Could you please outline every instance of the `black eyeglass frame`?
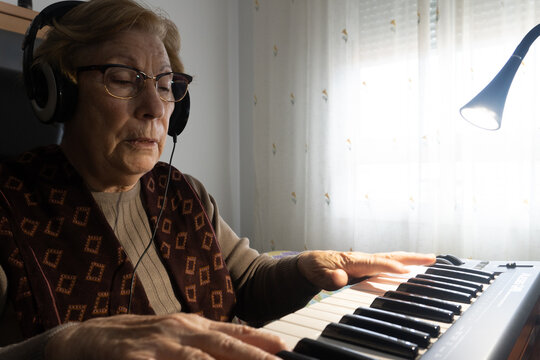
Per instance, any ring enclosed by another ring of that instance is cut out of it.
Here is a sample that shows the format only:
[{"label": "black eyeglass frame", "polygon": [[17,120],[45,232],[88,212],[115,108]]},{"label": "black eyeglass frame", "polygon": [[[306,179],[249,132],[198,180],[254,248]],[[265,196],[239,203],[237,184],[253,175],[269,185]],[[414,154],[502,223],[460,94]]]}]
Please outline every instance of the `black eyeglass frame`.
[{"label": "black eyeglass frame", "polygon": [[135,71],[143,80],[144,86],[139,89],[135,95],[127,97],[118,96],[111,93],[104,81],[103,80],[103,84],[107,93],[111,96],[119,99],[128,100],[137,97],[144,89],[146,85],[146,80],[150,79],[154,80],[154,85],[157,91],[158,80],[162,77],[169,75],[178,76],[187,79],[186,90],[181,98],[177,100],[168,100],[163,98],[159,96],[161,100],[168,102],[179,102],[184,99],[188,91],[188,85],[192,82],[193,78],[192,76],[184,73],[176,72],[167,72],[158,74],[154,76],[150,76],[138,69],[134,67],[126,65],[120,64],[102,64],[100,65],[91,65],[78,67],[76,68],[77,74],[81,72],[88,71],[92,71],[96,70],[101,72],[104,76],[107,69],[115,67],[118,68],[123,68]]}]

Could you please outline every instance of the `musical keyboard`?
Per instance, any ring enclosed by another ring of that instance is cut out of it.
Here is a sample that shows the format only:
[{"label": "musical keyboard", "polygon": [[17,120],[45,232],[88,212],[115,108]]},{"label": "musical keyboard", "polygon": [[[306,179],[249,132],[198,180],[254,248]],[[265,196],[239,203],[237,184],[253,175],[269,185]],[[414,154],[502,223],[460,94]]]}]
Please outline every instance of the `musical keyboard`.
[{"label": "musical keyboard", "polygon": [[412,273],[404,275],[384,274],[366,279],[267,325],[262,328],[281,337],[292,350],[277,354],[283,359],[419,359],[425,360],[442,359],[533,359],[540,354],[532,355],[535,341],[540,343],[540,262],[509,263],[498,261],[485,261],[467,260],[460,266],[442,264],[426,267],[410,267]]}]

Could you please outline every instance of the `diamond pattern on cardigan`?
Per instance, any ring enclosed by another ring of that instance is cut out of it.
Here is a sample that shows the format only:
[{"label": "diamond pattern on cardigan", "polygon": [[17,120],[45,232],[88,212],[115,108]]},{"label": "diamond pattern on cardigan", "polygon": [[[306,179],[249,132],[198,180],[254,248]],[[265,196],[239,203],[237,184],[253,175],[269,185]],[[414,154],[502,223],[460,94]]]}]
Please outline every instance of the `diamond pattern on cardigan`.
[{"label": "diamond pattern on cardigan", "polygon": [[185,250],[187,241],[188,241],[188,236],[187,232],[181,232],[177,234],[176,239],[176,244],[175,248],[178,250]]},{"label": "diamond pattern on cardigan", "polygon": [[58,282],[56,288],[56,292],[65,294],[70,296],[72,292],[77,280],[77,276],[73,275],[63,274],[61,274]]},{"label": "diamond pattern on cardigan", "polygon": [[58,237],[60,235],[65,218],[63,217],[56,217],[58,218],[53,218],[49,220],[44,231],[44,233],[54,237]]},{"label": "diamond pattern on cardigan", "polygon": [[103,238],[102,236],[94,235],[88,235],[83,251],[94,254],[99,254],[99,251]]},{"label": "diamond pattern on cardigan", "polygon": [[101,282],[105,271],[106,266],[107,265],[94,262],[92,262],[89,268],[86,276],[85,279],[89,281],[100,282]]},{"label": "diamond pattern on cardigan", "polygon": [[88,226],[88,220],[90,215],[90,211],[91,211],[90,207],[77,207],[74,213],[72,222],[77,225],[84,227]]},{"label": "diamond pattern on cardigan", "polygon": [[62,189],[54,189],[54,188],[50,190],[49,201],[52,205],[53,204],[63,205],[67,194],[67,191]]},{"label": "diamond pattern on cardigan", "polygon": [[194,200],[189,199],[184,201],[183,202],[182,214],[184,215],[188,215],[192,213],[193,201]]},{"label": "diamond pattern on cardigan", "polygon": [[11,265],[20,269],[24,268],[24,264],[21,258],[19,253],[19,249],[17,248],[11,253],[8,259],[8,261]]},{"label": "diamond pattern on cardigan", "polygon": [[33,206],[37,205],[37,203],[34,198],[34,195],[31,193],[26,193],[25,192],[24,197],[28,206]]},{"label": "diamond pattern on cardigan", "polygon": [[188,256],[186,259],[186,265],[185,274],[190,275],[194,275],[196,266],[197,258],[193,256]]},{"label": "diamond pattern on cardigan", "polygon": [[0,235],[11,237],[13,236],[13,234],[9,225],[9,221],[5,216],[0,219]]},{"label": "diamond pattern on cardigan", "polygon": [[210,251],[212,247],[213,239],[213,234],[206,232],[204,235],[204,237],[202,243],[201,248],[205,250]]},{"label": "diamond pattern on cardigan", "polygon": [[87,305],[83,304],[79,304],[75,305],[69,305],[64,319],[64,323],[72,321],[73,322],[78,322],[83,321],[84,317],[87,307]]},{"label": "diamond pattern on cardigan", "polygon": [[43,264],[51,267],[52,268],[56,269],[61,259],[63,251],[59,249],[47,249],[43,258],[42,262]]},{"label": "diamond pattern on cardigan", "polygon": [[31,237],[33,237],[36,232],[39,225],[39,222],[34,220],[29,219],[25,217],[22,221],[20,225],[20,227],[23,232]]}]

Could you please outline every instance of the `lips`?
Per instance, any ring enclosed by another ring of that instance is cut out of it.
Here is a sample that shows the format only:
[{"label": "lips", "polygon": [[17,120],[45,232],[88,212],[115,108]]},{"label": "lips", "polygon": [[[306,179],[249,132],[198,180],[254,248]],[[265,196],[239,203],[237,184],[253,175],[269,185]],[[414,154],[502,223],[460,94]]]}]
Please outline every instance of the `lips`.
[{"label": "lips", "polygon": [[158,144],[158,140],[150,138],[136,138],[132,139],[128,139],[127,142],[131,145],[137,147],[141,147],[145,148],[149,147],[153,147]]}]

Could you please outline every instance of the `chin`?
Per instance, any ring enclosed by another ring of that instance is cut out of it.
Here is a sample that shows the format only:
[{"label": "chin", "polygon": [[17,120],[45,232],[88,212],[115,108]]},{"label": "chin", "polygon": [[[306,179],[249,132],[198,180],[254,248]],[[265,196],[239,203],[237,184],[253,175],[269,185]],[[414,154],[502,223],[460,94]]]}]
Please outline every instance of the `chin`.
[{"label": "chin", "polygon": [[126,163],[126,168],[130,170],[128,171],[133,174],[140,174],[141,176],[150,171],[151,171],[156,164],[159,160],[159,158],[153,157],[143,157],[145,158],[140,158],[135,161],[131,161]]}]

